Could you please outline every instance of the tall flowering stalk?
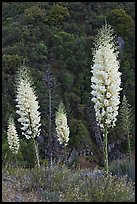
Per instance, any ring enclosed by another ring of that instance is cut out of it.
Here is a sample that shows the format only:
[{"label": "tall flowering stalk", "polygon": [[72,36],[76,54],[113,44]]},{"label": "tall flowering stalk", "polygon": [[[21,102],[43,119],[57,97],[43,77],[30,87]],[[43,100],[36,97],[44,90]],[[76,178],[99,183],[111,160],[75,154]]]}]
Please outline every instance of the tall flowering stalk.
[{"label": "tall flowering stalk", "polygon": [[[66,157],[66,146],[68,145],[69,137],[69,132],[70,134],[69,128],[67,122],[67,118],[64,105],[61,101],[58,108],[58,109],[56,113],[56,117],[55,122],[56,126],[56,130],[59,143],[64,145],[64,154],[65,156]],[[65,160],[67,159],[65,158]]]},{"label": "tall flowering stalk", "polygon": [[92,89],[93,89],[91,93],[93,97],[92,96],[92,100],[95,104],[94,106],[96,114],[96,118],[98,123],[102,129],[103,130],[104,142],[104,163],[106,172],[108,175],[108,151],[107,147],[108,143],[107,138],[108,132],[108,128],[116,126],[115,125],[115,123],[117,119],[119,105],[120,103],[120,98],[119,93],[121,89],[120,87],[121,83],[121,77],[120,79],[121,73],[117,70],[119,69],[118,52],[118,48],[115,43],[112,29],[109,25],[105,24],[98,32],[98,34],[95,41],[95,47],[93,51],[93,66],[91,66],[92,70],[91,71],[93,75],[91,78],[92,86],[91,84]]},{"label": "tall flowering stalk", "polygon": [[[12,151],[15,156],[15,158],[17,154],[19,149],[20,143],[19,145],[19,140],[15,125],[14,120],[12,116],[13,115],[11,115],[8,120],[7,136],[9,147],[11,151]],[[16,159],[16,164],[17,162],[17,157]]]},{"label": "tall flowering stalk", "polygon": [[16,99],[17,105],[15,106],[19,109],[15,112],[20,115],[20,119],[19,117],[18,122],[20,122],[22,126],[21,128],[22,132],[22,136],[23,135],[28,139],[32,138],[34,142],[34,144],[36,155],[38,166],[40,166],[38,150],[38,145],[34,139],[40,135],[40,125],[41,127],[40,120],[40,112],[38,111],[39,107],[36,94],[35,93],[34,87],[33,83],[26,66],[21,66],[19,70],[18,71],[16,83],[16,91],[17,95]]},{"label": "tall flowering stalk", "polygon": [[128,104],[128,101],[125,95],[124,94],[122,101],[122,102],[119,113],[121,123],[122,127],[121,127],[124,135],[125,134],[127,137],[128,143],[128,147],[129,159],[131,162],[131,147],[130,136],[130,132],[132,125],[132,116],[130,104]]}]

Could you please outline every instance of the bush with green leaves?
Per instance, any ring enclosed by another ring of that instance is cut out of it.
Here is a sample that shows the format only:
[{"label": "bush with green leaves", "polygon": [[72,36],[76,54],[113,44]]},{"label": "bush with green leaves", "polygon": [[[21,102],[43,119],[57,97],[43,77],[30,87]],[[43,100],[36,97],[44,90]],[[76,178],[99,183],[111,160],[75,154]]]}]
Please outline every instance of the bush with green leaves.
[{"label": "bush with green leaves", "polygon": [[91,146],[92,142],[92,139],[90,137],[89,132],[84,123],[82,122],[84,121],[73,119],[75,118],[71,118],[70,125],[71,132],[70,133],[70,145],[74,145],[72,146],[75,147],[77,149],[83,149],[85,146],[85,144]]},{"label": "bush with green leaves", "polygon": [[[24,139],[20,139],[20,148],[18,153],[17,156],[16,154],[17,158],[18,163],[17,161],[18,166],[24,166],[26,168],[30,167],[33,168],[35,164],[35,154],[33,145],[33,141],[28,141]],[[2,149],[2,160],[4,165],[15,166],[15,157],[12,153],[11,155],[11,150],[9,148],[8,142],[5,138],[5,140],[3,140]]]},{"label": "bush with green leaves", "polygon": [[113,176],[109,173],[106,177],[104,173],[100,174],[100,171],[89,171],[89,169],[83,170],[76,170],[68,169],[67,166],[58,165],[54,166],[48,167],[43,166],[39,169],[36,167],[32,169],[17,168],[16,169],[10,168],[3,172],[10,177],[16,176],[15,188],[24,192],[39,192],[39,200],[42,202],[134,202],[135,200],[134,186],[134,182],[128,181],[126,177],[121,177]]},{"label": "bush with green leaves", "polygon": [[56,4],[56,3],[52,5],[51,10],[50,10],[48,15],[47,18],[47,22],[51,24],[52,25],[58,26],[66,19],[64,18],[68,18],[70,15],[68,9],[66,7],[59,4]]},{"label": "bush with green leaves", "polygon": [[134,181],[135,181],[135,161],[133,159],[130,161],[126,159],[119,160],[118,158],[118,160],[114,160],[110,163],[110,167],[109,168],[113,175],[122,176],[128,175],[127,176],[128,180],[131,179]]},{"label": "bush with green leaves", "polygon": [[[15,155],[11,153],[11,150],[9,149],[9,145],[7,140],[3,142],[2,147],[2,159],[4,166],[6,164],[15,166],[15,159]],[[17,155],[16,156],[17,156],[17,160],[21,162],[23,161],[23,156],[21,151],[19,151]]]},{"label": "bush with green leaves", "polygon": [[115,28],[116,32],[121,36],[125,37],[133,35],[134,29],[134,22],[131,16],[124,10],[120,8],[116,8],[112,10],[110,10],[112,11],[108,14],[107,19],[111,25]]}]

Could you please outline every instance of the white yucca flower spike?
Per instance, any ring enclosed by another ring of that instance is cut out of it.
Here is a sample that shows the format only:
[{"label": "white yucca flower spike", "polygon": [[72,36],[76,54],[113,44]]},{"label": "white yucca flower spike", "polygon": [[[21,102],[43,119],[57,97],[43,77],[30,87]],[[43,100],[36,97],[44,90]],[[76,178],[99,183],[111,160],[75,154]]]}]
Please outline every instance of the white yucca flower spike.
[{"label": "white yucca flower spike", "polygon": [[108,25],[106,23],[98,33],[95,43],[95,47],[93,51],[93,66],[91,66],[92,70],[91,71],[93,75],[91,79],[92,85],[91,84],[92,89],[93,89],[91,93],[93,97],[92,100],[95,104],[94,106],[96,113],[96,117],[97,121],[102,129],[105,127],[114,127],[117,119],[119,105],[120,103],[120,98],[119,93],[121,89],[120,87],[121,83],[121,77],[120,79],[121,73],[117,70],[119,69],[118,52],[118,48],[115,44],[112,28]]},{"label": "white yucca flower spike", "polygon": [[19,149],[19,140],[15,125],[14,120],[12,116],[13,115],[11,115],[8,120],[7,137],[9,146],[9,147],[14,154],[17,154]]},{"label": "white yucca flower spike", "polygon": [[96,114],[96,117],[97,121],[101,128],[103,132],[104,152],[104,165],[106,173],[108,174],[108,143],[107,139],[108,133],[108,128],[110,127],[114,127],[117,119],[119,105],[120,103],[120,97],[119,93],[121,89],[120,87],[121,83],[121,77],[120,79],[121,73],[117,70],[119,69],[118,52],[118,46],[115,45],[114,40],[113,31],[109,25],[105,24],[102,28],[98,33],[95,43],[95,46],[93,54],[93,66],[91,66],[92,70],[91,71],[93,75],[91,79],[92,85],[91,84],[92,89],[93,89],[91,93],[93,97],[92,100],[95,104],[94,106]]},{"label": "white yucca flower spike", "polygon": [[55,118],[56,129],[58,140],[60,144],[65,144],[63,145],[67,146],[69,139],[69,132],[70,134],[69,128],[67,124],[67,116],[66,116],[64,104],[61,102],[60,102],[58,110],[56,113],[56,120]]},{"label": "white yucca flower spike", "polygon": [[16,99],[17,105],[15,106],[19,109],[15,112],[20,115],[20,119],[19,117],[18,122],[20,122],[22,126],[21,128],[22,132],[23,135],[28,139],[37,137],[40,133],[40,125],[41,127],[40,120],[40,112],[38,111],[39,107],[37,100],[37,97],[34,90],[32,80],[29,74],[26,66],[21,66],[18,72],[18,73],[16,81],[16,92],[17,96]]}]

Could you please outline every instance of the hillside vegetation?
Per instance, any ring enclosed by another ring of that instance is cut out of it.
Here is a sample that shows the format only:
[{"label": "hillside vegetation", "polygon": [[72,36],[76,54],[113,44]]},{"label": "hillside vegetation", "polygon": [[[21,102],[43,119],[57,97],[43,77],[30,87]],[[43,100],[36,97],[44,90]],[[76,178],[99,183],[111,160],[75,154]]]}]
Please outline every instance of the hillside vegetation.
[{"label": "hillside vegetation", "polygon": [[[51,93],[51,116],[52,128],[51,133],[53,138],[55,139],[52,145],[55,155],[60,155],[61,148],[56,141],[55,120],[55,111],[57,110],[60,100],[64,102],[68,118],[68,124],[70,128],[70,140],[67,148],[68,152],[71,150],[82,151],[88,147],[93,153],[92,157],[89,156],[89,160],[97,165],[102,165],[103,156],[100,144],[95,136],[95,123],[93,115],[93,105],[91,102],[91,78],[92,52],[93,42],[98,29],[104,24],[105,20],[109,23],[114,30],[115,35],[122,38],[124,42],[123,46],[119,48],[120,54],[120,70],[122,73],[122,82],[121,101],[124,94],[125,94],[132,109],[133,116],[131,136],[131,149],[134,150],[134,141],[135,135],[134,128],[135,124],[134,120],[135,102],[135,33],[135,2],[40,2],[3,2],[2,5],[2,138],[3,152],[2,156],[3,162],[11,162],[15,160],[11,154],[7,142],[7,122],[10,112],[14,116],[16,125],[21,139],[21,149],[17,159],[24,165],[29,166],[33,166],[34,162],[34,151],[30,141],[26,141],[21,134],[19,125],[17,122],[17,118],[15,106],[15,84],[16,72],[19,66],[25,63],[30,69],[33,78],[40,107],[42,128],[41,134],[44,140],[40,147],[40,156],[42,161],[47,159],[45,151],[49,148],[49,93]],[[115,147],[110,153],[110,160],[116,159],[127,153],[127,141],[118,118],[117,125],[109,134],[108,143]]]}]

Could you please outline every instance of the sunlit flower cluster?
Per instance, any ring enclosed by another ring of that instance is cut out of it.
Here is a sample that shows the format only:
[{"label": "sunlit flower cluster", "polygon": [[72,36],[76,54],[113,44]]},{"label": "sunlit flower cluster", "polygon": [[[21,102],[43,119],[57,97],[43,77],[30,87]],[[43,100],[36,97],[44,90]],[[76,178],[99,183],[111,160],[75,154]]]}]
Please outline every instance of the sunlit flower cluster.
[{"label": "sunlit flower cluster", "polygon": [[69,128],[67,124],[67,119],[66,114],[64,110],[64,106],[62,102],[61,102],[59,106],[58,110],[56,114],[56,118],[55,121],[57,134],[58,140],[60,144],[65,144],[63,145],[67,146],[69,139],[69,132],[70,134]]},{"label": "sunlit flower cluster", "polygon": [[101,128],[108,127],[114,127],[117,119],[119,105],[120,103],[120,98],[119,93],[121,89],[120,87],[121,83],[121,77],[120,79],[121,73],[117,70],[119,69],[118,52],[117,47],[114,43],[114,40],[113,31],[110,26],[106,24],[98,33],[95,43],[93,62],[93,66],[91,66],[92,70],[91,71],[93,75],[91,79],[92,85],[91,84],[92,89],[93,89],[91,93],[93,97],[92,96],[92,100],[95,104],[94,106],[96,113],[96,118]]},{"label": "sunlit flower cluster", "polygon": [[7,137],[8,141],[9,147],[14,154],[17,154],[19,149],[19,140],[15,125],[14,120],[12,116],[10,116],[8,122],[7,136],[9,137]]},{"label": "sunlit flower cluster", "polygon": [[19,117],[18,122],[20,122],[22,126],[21,128],[22,132],[22,133],[27,139],[34,138],[40,134],[40,130],[39,127],[41,126],[40,121],[40,112],[38,111],[39,107],[37,100],[37,97],[33,88],[31,79],[29,75],[25,66],[22,66],[19,71],[18,73],[17,84],[17,96],[16,100],[17,104],[16,107],[19,109],[15,112],[20,115],[20,119]]}]

